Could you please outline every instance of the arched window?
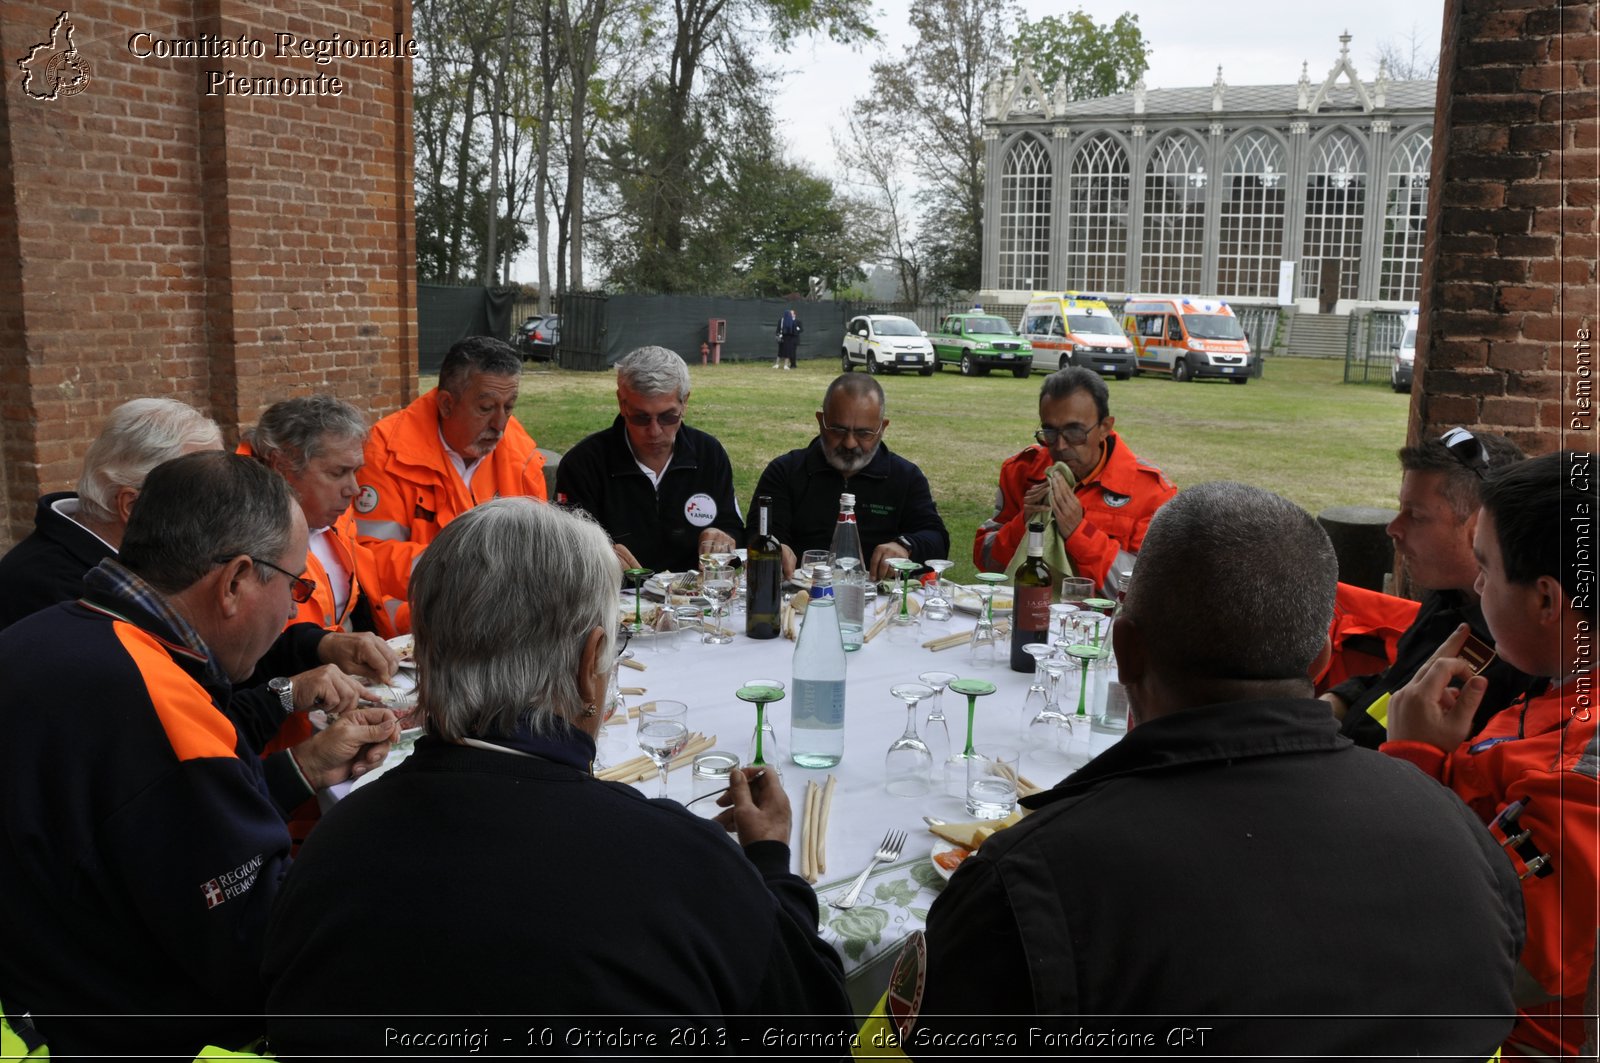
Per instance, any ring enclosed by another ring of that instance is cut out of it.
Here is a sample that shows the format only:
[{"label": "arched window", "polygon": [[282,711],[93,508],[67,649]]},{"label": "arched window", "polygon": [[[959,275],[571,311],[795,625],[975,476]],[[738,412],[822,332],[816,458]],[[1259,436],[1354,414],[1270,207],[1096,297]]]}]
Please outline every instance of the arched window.
[{"label": "arched window", "polygon": [[1028,290],[1049,285],[1049,255],[1052,191],[1051,165],[1045,146],[1035,137],[1022,137],[1005,154],[1000,187],[998,286],[1002,289]]},{"label": "arched window", "polygon": [[1128,156],[1121,146],[1109,135],[1099,134],[1086,140],[1074,158],[1069,181],[1069,244],[1065,287],[1089,290],[1125,290],[1128,247],[1127,216],[1130,185]]},{"label": "arched window", "polygon": [[1299,296],[1305,298],[1317,298],[1325,261],[1338,262],[1337,298],[1355,298],[1357,293],[1366,184],[1364,150],[1354,137],[1341,129],[1326,136],[1313,152],[1307,177],[1302,269]]},{"label": "arched window", "polygon": [[1218,267],[1218,293],[1224,296],[1247,297],[1270,297],[1276,294],[1283,243],[1287,194],[1283,151],[1277,139],[1264,132],[1249,132],[1240,137],[1228,151],[1223,176]]},{"label": "arched window", "polygon": [[1201,287],[1206,181],[1201,145],[1188,136],[1173,134],[1162,139],[1153,148],[1146,171],[1140,282],[1143,287],[1162,292],[1196,292]]},{"label": "arched window", "polygon": [[1428,131],[1409,135],[1395,146],[1388,173],[1385,192],[1385,225],[1378,295],[1379,300],[1414,301],[1418,296],[1427,206],[1427,197],[1431,159],[1432,133]]}]

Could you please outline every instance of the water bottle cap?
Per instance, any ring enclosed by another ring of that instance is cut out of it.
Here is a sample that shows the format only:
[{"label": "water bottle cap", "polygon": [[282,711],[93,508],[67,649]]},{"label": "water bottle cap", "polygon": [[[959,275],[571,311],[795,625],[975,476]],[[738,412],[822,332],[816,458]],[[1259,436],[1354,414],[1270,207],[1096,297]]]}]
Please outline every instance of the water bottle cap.
[{"label": "water bottle cap", "polygon": [[831,585],[832,569],[827,563],[818,563],[813,565],[811,572],[813,586]]},{"label": "water bottle cap", "polygon": [[840,500],[841,507],[854,507],[856,499],[854,494],[849,492],[841,493]]}]

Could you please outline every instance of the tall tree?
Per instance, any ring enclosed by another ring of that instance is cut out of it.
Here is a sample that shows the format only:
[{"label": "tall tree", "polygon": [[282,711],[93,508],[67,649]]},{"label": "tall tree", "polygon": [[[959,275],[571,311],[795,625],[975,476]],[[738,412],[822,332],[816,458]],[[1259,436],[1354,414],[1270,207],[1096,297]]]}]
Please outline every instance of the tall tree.
[{"label": "tall tree", "polygon": [[1390,39],[1382,42],[1373,50],[1374,76],[1379,65],[1386,66],[1389,78],[1396,81],[1429,80],[1437,77],[1439,50],[1436,32],[1431,43],[1419,33],[1418,25],[1413,23],[1405,39]]},{"label": "tall tree", "polygon": [[1064,17],[1048,16],[1036,22],[1024,22],[1017,33],[1018,61],[1028,60],[1048,91],[1064,78],[1071,99],[1089,99],[1127,92],[1148,68],[1149,46],[1144,42],[1137,15],[1125,12],[1109,23],[1098,24],[1080,8]]},{"label": "tall tree", "polygon": [[727,197],[719,229],[732,234],[737,282],[729,287],[757,296],[779,296],[810,293],[813,280],[832,291],[864,278],[860,263],[877,255],[880,237],[863,223],[863,207],[836,192],[831,182],[796,165],[777,159],[762,159],[743,168],[731,196]]},{"label": "tall tree", "polygon": [[845,132],[833,135],[837,157],[851,159],[848,179],[863,191],[863,208],[867,213],[864,229],[881,237],[880,261],[894,271],[897,281],[897,299],[915,304],[921,304],[924,261],[912,208],[913,195],[908,170],[912,157],[904,151],[892,131],[876,122],[869,108],[857,103],[852,109]]},{"label": "tall tree", "polygon": [[925,164],[925,182],[917,198],[925,210],[919,229],[933,235],[927,246],[931,260],[923,275],[924,295],[938,296],[950,291],[976,289],[981,281],[983,170],[982,88],[990,77],[1005,66],[1010,44],[1007,0],[928,0],[912,5],[908,18],[918,37],[902,58],[873,63],[871,92],[861,106],[862,113]]}]

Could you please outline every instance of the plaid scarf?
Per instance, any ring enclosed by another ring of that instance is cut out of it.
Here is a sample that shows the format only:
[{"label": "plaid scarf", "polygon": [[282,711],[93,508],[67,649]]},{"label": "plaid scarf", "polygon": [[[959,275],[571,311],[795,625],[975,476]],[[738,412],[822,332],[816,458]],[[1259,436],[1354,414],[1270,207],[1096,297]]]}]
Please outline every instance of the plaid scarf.
[{"label": "plaid scarf", "polygon": [[[114,612],[117,607],[141,613],[166,628],[166,632],[151,632],[188,649],[205,661],[204,684],[222,689],[230,689],[230,681],[205,642],[186,619],[173,609],[164,595],[114,559],[105,558],[83,578],[93,603]],[[138,626],[147,627],[131,617],[125,618]]]}]

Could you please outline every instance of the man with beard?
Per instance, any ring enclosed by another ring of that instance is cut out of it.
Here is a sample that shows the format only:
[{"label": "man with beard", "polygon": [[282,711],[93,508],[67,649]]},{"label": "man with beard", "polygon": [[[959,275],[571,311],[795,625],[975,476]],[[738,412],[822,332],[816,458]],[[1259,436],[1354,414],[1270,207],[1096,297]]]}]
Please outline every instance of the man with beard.
[{"label": "man with beard", "polygon": [[849,491],[856,496],[856,515],[863,552],[874,580],[891,576],[890,559],[907,558],[918,561],[948,557],[949,538],[923,473],[916,465],[891,452],[882,440],[889,423],[884,392],[871,376],[844,374],[831,381],[817,416],[819,434],[807,447],[788,452],[770,462],[761,477],[754,496],[771,496],[770,531],[782,545],[784,576],[792,575],[797,557],[808,549],[829,549],[839,511],[839,495]]}]

